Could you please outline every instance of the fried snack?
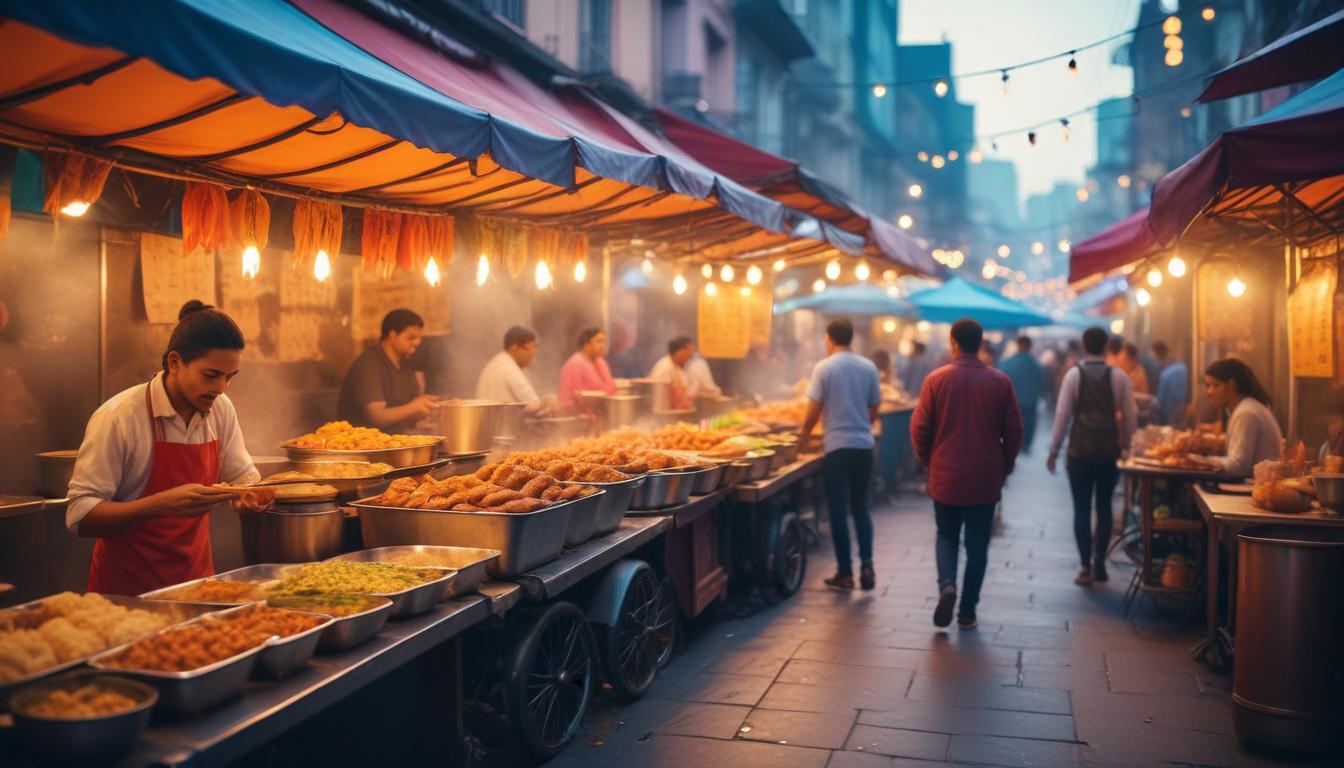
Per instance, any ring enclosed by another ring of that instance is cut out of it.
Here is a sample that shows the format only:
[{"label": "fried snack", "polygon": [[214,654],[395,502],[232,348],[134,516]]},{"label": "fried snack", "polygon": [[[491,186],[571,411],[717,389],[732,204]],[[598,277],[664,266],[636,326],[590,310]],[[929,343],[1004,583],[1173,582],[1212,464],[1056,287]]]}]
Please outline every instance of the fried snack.
[{"label": "fried snack", "polygon": [[573,478],[576,471],[575,463],[571,461],[557,460],[546,465],[544,471],[550,476],[558,480],[564,481]]},{"label": "fried snack", "polygon": [[43,718],[82,719],[104,717],[129,710],[138,705],[137,701],[117,691],[109,690],[93,684],[78,687],[72,690],[57,689],[27,708],[27,714]]},{"label": "fried snack", "polygon": [[207,579],[196,583],[184,585],[158,595],[155,599],[189,602],[220,603],[245,603],[260,599],[263,595],[262,591],[254,584],[216,579]]},{"label": "fried snack", "polygon": [[538,473],[536,477],[531,480],[520,489],[520,493],[525,497],[534,499],[542,497],[542,493],[548,488],[558,482],[555,478],[545,474]]},{"label": "fried snack", "polygon": [[356,427],[345,421],[328,422],[314,432],[292,440],[294,447],[321,450],[378,450],[421,446],[436,442],[439,438],[411,435],[394,434],[390,435],[373,428]]},{"label": "fried snack", "polygon": [[364,594],[382,594],[399,592],[442,577],[445,573],[440,570],[408,567],[391,563],[366,563],[343,561],[306,564],[282,579],[267,590],[274,595],[325,593]]},{"label": "fried snack", "polygon": [[479,505],[488,509],[522,498],[520,493],[511,489],[505,488],[491,493],[484,497],[479,503]]},{"label": "fried snack", "polygon": [[102,660],[105,666],[124,669],[171,672],[185,672],[201,668],[232,657],[263,644],[271,635],[259,629],[232,621],[207,620],[170,629],[153,636],[139,640],[119,653]]},{"label": "fried snack", "polygon": [[139,609],[128,609],[115,604],[98,594],[79,595],[67,592],[43,599],[36,617],[24,616],[31,622],[30,626],[18,626],[0,616],[0,685],[63,663],[94,654],[161,629],[171,623],[166,616]]},{"label": "fried snack", "polygon": [[59,617],[46,622],[39,628],[39,632],[53,650],[58,659],[63,662],[95,654],[105,649],[104,639],[92,631],[78,627],[67,618]]},{"label": "fried snack", "polygon": [[322,617],[290,610],[286,610],[263,605],[256,605],[225,616],[218,617],[220,621],[227,621],[249,631],[253,630],[280,637],[289,637],[311,629],[323,623]]},{"label": "fried snack", "polygon": [[0,632],[0,684],[4,684],[41,670],[56,666],[61,663],[52,648],[37,630],[20,629]]},{"label": "fried snack", "polygon": [[371,500],[372,503],[387,506],[404,506],[414,492],[420,485],[419,481],[408,477],[393,480],[386,491],[381,495]]},{"label": "fried snack", "polygon": [[288,482],[297,480],[304,481],[309,481],[317,479],[314,475],[304,473],[296,471],[283,471],[271,475],[261,480],[260,484],[283,482]]},{"label": "fried snack", "polygon": [[549,505],[550,502],[541,498],[522,498],[505,503],[500,508],[501,512],[516,514],[523,514],[535,512]]}]

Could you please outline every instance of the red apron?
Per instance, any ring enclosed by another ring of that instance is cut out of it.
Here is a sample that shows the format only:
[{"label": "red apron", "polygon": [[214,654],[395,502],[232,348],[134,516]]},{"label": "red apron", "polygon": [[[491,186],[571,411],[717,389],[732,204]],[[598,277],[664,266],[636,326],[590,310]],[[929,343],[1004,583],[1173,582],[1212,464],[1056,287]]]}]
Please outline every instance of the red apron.
[{"label": "red apron", "polygon": [[[149,519],[129,532],[98,538],[93,549],[87,591],[109,594],[134,595],[214,574],[208,514],[192,517],[163,516]],[[154,385],[152,379],[146,390],[146,403],[154,441],[150,476],[140,498],[189,483],[212,485],[219,481],[220,465],[218,439],[200,444],[170,443],[165,440],[159,420],[154,417],[149,387]]]}]

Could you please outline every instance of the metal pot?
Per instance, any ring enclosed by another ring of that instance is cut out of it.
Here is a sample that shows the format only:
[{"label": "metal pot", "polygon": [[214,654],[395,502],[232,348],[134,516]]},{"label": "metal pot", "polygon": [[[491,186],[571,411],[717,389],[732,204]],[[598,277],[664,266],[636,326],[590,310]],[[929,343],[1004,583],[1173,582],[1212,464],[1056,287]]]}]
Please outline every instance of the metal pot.
[{"label": "metal pot", "polygon": [[1321,506],[1335,512],[1344,513],[1344,474],[1316,474],[1311,477]]},{"label": "metal pot", "polygon": [[670,409],[670,385],[666,382],[645,378],[630,380],[630,394],[646,397],[649,405],[649,409],[653,411],[666,411]]},{"label": "metal pot", "polygon": [[491,448],[494,436],[500,434],[499,429],[507,419],[504,413],[506,409],[517,405],[488,400],[444,400],[437,405],[437,415],[439,430],[446,438],[441,451],[450,455],[487,451]]},{"label": "metal pot", "polygon": [[522,403],[500,403],[496,425],[493,437],[515,439],[522,433],[522,418],[526,405]]},{"label": "metal pot", "polygon": [[78,450],[60,450],[40,453],[36,454],[39,470],[38,493],[44,497],[57,499],[66,497],[74,466],[78,454]]},{"label": "metal pot", "polygon": [[344,513],[336,504],[329,502],[311,504],[277,504],[273,509],[257,513],[240,514],[244,557],[248,564],[273,563],[299,563],[323,560],[341,552]]},{"label": "metal pot", "polygon": [[643,395],[606,395],[598,400],[598,414],[604,429],[611,430],[631,426],[641,417],[646,406],[647,400]]}]

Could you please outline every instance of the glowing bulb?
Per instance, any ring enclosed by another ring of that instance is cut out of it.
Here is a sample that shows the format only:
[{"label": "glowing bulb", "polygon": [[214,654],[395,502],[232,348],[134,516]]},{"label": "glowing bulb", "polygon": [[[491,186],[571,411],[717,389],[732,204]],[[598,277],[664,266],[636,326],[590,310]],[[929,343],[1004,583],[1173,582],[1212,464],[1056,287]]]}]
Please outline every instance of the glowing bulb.
[{"label": "glowing bulb", "polygon": [[821,293],[826,289],[827,285],[826,281],[822,279],[816,279],[812,285],[812,289],[814,293]]},{"label": "glowing bulb", "polygon": [[1069,253],[1071,250],[1071,242],[1067,239],[1060,239],[1057,244],[1058,250],[1062,253]]},{"label": "glowing bulb", "polygon": [[706,279],[712,279],[714,272],[712,265],[706,263],[701,266],[700,271],[702,276]]},{"label": "glowing bulb", "polygon": [[1151,301],[1151,295],[1147,289],[1143,288],[1139,288],[1135,293],[1136,302],[1141,306],[1147,306]]},{"label": "glowing bulb", "polygon": [[955,161],[961,156],[957,150],[952,150],[948,152],[947,158],[949,162]]},{"label": "glowing bulb", "polygon": [[490,270],[490,263],[488,257],[482,253],[479,257],[476,269],[475,282],[478,287],[483,286],[489,278]]},{"label": "glowing bulb", "polygon": [[552,286],[552,276],[549,268],[544,260],[539,260],[536,266],[534,276],[535,284],[538,290],[544,290]]},{"label": "glowing bulb", "polygon": [[646,257],[641,264],[641,270],[644,275],[650,275],[654,270],[654,265],[651,259]]},{"label": "glowing bulb", "polygon": [[717,295],[717,286],[714,282],[710,282],[705,285],[704,291],[707,296],[713,297]]},{"label": "glowing bulb", "polygon": [[872,92],[875,97],[881,99],[887,94],[888,90],[886,84],[878,83],[872,86]]},{"label": "glowing bulb", "polygon": [[922,332],[927,332],[931,330],[932,326],[931,321],[921,320],[917,322],[916,327],[917,331]]},{"label": "glowing bulb", "polygon": [[751,288],[747,286],[742,286],[739,290],[740,295],[745,298],[750,297],[751,293]]},{"label": "glowing bulb", "polygon": [[1184,43],[1182,38],[1176,35],[1170,35],[1164,38],[1164,48],[1171,50],[1183,50]]},{"label": "glowing bulb", "polygon": [[886,288],[886,294],[893,298],[900,298],[901,292],[898,286],[893,285]]},{"label": "glowing bulb", "polygon": [[982,266],[982,277],[987,280],[994,278],[997,272],[996,268],[992,263],[988,262]]},{"label": "glowing bulb", "polygon": [[917,159],[921,162],[928,162],[929,158],[929,154],[925,151],[921,151],[917,153]]},{"label": "glowing bulb", "polygon": [[1186,262],[1178,255],[1173,255],[1169,261],[1167,266],[1168,272],[1173,278],[1179,278],[1185,275],[1187,267]]},{"label": "glowing bulb", "polygon": [[688,285],[684,276],[679,273],[674,277],[672,284],[675,295],[684,295],[688,289]]},{"label": "glowing bulb", "polygon": [[91,206],[88,202],[77,200],[69,203],[62,208],[61,212],[67,216],[76,217],[83,216]]},{"label": "glowing bulb", "polygon": [[917,183],[915,184],[911,184],[908,189],[908,193],[911,198],[920,198],[923,193],[923,186]]},{"label": "glowing bulb", "polygon": [[871,272],[869,265],[865,261],[861,261],[855,268],[855,276],[860,281],[865,281],[869,279]]},{"label": "glowing bulb", "polygon": [[933,155],[930,161],[931,166],[936,169],[940,169],[944,167],[946,163],[945,158],[941,155]]},{"label": "glowing bulb", "polygon": [[980,164],[983,160],[983,153],[978,149],[972,149],[969,154],[969,159],[972,164]]},{"label": "glowing bulb", "polygon": [[324,282],[331,276],[331,265],[329,256],[325,250],[318,250],[315,257],[313,272],[315,279],[320,283]]},{"label": "glowing bulb", "polygon": [[997,253],[1000,258],[1008,258],[1011,254],[1011,249],[1009,245],[1005,244],[1001,244],[997,249]]},{"label": "glowing bulb", "polygon": [[1121,174],[1117,179],[1117,184],[1120,188],[1125,189],[1131,188],[1132,180],[1128,174]]},{"label": "glowing bulb", "polygon": [[441,275],[439,267],[435,258],[430,256],[424,269],[423,274],[428,284],[432,287],[436,287],[441,282]]},{"label": "glowing bulb", "polygon": [[1238,277],[1233,277],[1227,285],[1227,290],[1230,296],[1234,298],[1239,298],[1245,294],[1247,287],[1245,283]]},{"label": "glowing bulb", "polygon": [[721,267],[719,274],[720,278],[723,282],[732,282],[735,278],[735,270],[731,265],[726,264]]},{"label": "glowing bulb", "polygon": [[892,269],[886,269],[882,274],[883,279],[888,282],[893,281],[898,277],[898,273]]},{"label": "glowing bulb", "polygon": [[1216,10],[1211,6],[1207,6],[1201,10],[1201,18],[1206,21],[1213,21],[1216,16]]},{"label": "glowing bulb", "polygon": [[751,285],[757,285],[763,280],[763,273],[760,267],[756,265],[751,265],[746,272],[746,276],[747,282]]},{"label": "glowing bulb", "polygon": [[1172,15],[1166,18],[1162,25],[1162,31],[1167,35],[1178,35],[1182,29],[1182,24],[1181,20],[1178,16]]},{"label": "glowing bulb", "polygon": [[1090,197],[1089,191],[1085,188],[1079,188],[1076,193],[1076,197],[1079,202],[1087,202]]},{"label": "glowing bulb", "polygon": [[1040,241],[1034,241],[1031,245],[1030,250],[1033,255],[1040,255],[1044,253],[1045,249],[1045,245]]},{"label": "glowing bulb", "polygon": [[586,261],[580,260],[575,264],[574,271],[574,281],[581,283],[585,281],[587,273]]},{"label": "glowing bulb", "polygon": [[946,264],[950,254],[942,249],[936,248],[930,253],[936,262]]},{"label": "glowing bulb", "polygon": [[898,225],[903,229],[910,229],[914,223],[913,217],[908,214],[902,214],[897,221]]},{"label": "glowing bulb", "polygon": [[1188,119],[1192,116],[1193,112],[1191,106],[1183,106],[1179,112],[1180,116],[1184,119]]},{"label": "glowing bulb", "polygon": [[890,334],[895,332],[897,325],[895,320],[891,319],[883,320],[882,328],[884,332]]},{"label": "glowing bulb", "polygon": [[841,273],[841,266],[839,261],[834,259],[829,262],[825,268],[825,274],[827,279],[834,281],[840,277]]},{"label": "glowing bulb", "polygon": [[940,98],[946,96],[949,90],[949,86],[946,80],[940,79],[934,83],[933,89],[935,94]]},{"label": "glowing bulb", "polygon": [[772,266],[773,271],[777,273],[783,271],[786,267],[786,262],[782,259],[777,259]]},{"label": "glowing bulb", "polygon": [[244,249],[242,256],[242,272],[244,277],[248,279],[254,279],[259,272],[260,266],[260,253],[254,245],[250,245]]},{"label": "glowing bulb", "polygon": [[1124,318],[1117,318],[1111,322],[1110,327],[1112,334],[1118,335],[1123,333],[1125,325]]},{"label": "glowing bulb", "polygon": [[1161,270],[1154,268],[1147,273],[1146,278],[1148,285],[1154,288],[1160,287],[1163,281]]},{"label": "glowing bulb", "polygon": [[1183,54],[1181,50],[1175,49],[1167,50],[1164,60],[1168,67],[1178,67],[1183,61]]}]

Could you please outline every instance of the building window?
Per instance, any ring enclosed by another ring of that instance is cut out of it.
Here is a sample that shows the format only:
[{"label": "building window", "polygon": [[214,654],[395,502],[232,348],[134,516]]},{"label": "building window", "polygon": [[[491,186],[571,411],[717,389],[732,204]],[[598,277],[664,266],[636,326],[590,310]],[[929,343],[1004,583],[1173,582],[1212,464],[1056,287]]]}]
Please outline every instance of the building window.
[{"label": "building window", "polygon": [[485,0],[485,7],[487,11],[504,20],[521,31],[526,29],[526,0]]},{"label": "building window", "polygon": [[580,46],[580,69],[586,73],[608,73],[612,71],[611,60],[612,15],[611,0],[582,0]]}]

